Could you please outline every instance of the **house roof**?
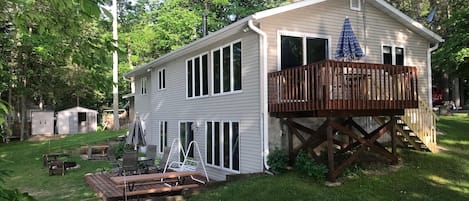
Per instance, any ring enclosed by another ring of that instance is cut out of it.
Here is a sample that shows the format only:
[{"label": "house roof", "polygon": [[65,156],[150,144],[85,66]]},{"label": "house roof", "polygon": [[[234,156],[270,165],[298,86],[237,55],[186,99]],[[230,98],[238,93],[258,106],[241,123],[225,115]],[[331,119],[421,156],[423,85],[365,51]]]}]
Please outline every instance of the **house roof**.
[{"label": "house roof", "polygon": [[[131,77],[145,73],[149,69],[162,64],[192,51],[202,47],[209,43],[219,40],[227,35],[230,35],[244,29],[248,21],[252,19],[258,20],[275,15],[323,2],[328,0],[306,0],[258,12],[240,20],[204,37],[189,44],[179,49],[162,56],[150,62],[143,65],[136,69],[129,72],[124,75],[126,77]],[[371,0],[367,1],[380,10],[394,18],[408,28],[414,31],[433,43],[444,42],[443,38],[425,27],[388,3],[383,0]]]}]

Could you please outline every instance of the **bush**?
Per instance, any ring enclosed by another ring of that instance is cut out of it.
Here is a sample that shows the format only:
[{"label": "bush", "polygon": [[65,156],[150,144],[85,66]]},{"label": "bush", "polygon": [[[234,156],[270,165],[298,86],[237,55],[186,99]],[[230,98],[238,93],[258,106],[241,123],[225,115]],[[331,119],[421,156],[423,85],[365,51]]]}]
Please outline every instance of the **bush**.
[{"label": "bush", "polygon": [[112,149],[116,159],[122,158],[124,150],[125,151],[133,150],[134,147],[131,145],[129,145],[124,142],[119,142],[119,143],[113,146]]},{"label": "bush", "polygon": [[275,174],[280,174],[286,171],[287,164],[288,162],[288,158],[287,154],[283,151],[277,148],[269,154],[267,163],[270,167],[272,172]]},{"label": "bush", "polygon": [[313,160],[306,152],[302,151],[301,150],[295,160],[295,169],[296,169],[302,173],[303,173],[318,180],[324,180],[328,171],[326,166]]}]

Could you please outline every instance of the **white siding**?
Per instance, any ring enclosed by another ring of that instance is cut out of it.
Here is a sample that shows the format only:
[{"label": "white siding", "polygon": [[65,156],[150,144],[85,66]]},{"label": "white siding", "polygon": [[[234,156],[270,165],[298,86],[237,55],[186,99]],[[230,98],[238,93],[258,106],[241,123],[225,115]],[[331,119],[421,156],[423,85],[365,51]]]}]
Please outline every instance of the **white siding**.
[{"label": "white siding", "polygon": [[[201,153],[205,159],[205,121],[221,121],[225,120],[240,121],[240,173],[246,173],[259,172],[263,171],[262,160],[262,143],[260,131],[260,93],[259,88],[260,84],[259,67],[259,39],[257,34],[250,32],[248,33],[240,33],[213,44],[207,44],[206,48],[188,54],[164,65],[155,67],[152,71],[151,88],[146,96],[136,95],[136,111],[143,116],[150,114],[147,123],[146,140],[151,144],[159,145],[159,121],[168,121],[168,147],[179,134],[179,121],[192,121],[200,125],[194,132],[194,138],[199,144]],[[242,50],[242,91],[233,94],[212,96],[212,89],[211,50],[228,44],[241,38]],[[208,52],[209,70],[209,97],[186,99],[186,59]],[[234,174],[234,172],[206,166],[210,177],[219,180],[224,180],[226,174]],[[157,69],[166,68],[166,90],[156,90],[157,84]],[[140,82],[136,81],[138,91],[140,88]]]}]

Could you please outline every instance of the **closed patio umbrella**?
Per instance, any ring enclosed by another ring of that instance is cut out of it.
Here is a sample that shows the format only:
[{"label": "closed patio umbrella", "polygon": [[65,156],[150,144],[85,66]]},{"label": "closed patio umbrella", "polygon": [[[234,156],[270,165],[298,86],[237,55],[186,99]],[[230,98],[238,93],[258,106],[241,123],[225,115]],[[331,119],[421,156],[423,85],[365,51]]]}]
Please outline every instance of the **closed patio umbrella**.
[{"label": "closed patio umbrella", "polygon": [[127,136],[126,143],[128,144],[135,145],[135,147],[140,146],[138,145],[142,146],[146,144],[144,132],[141,121],[138,115],[135,119],[134,121],[131,125],[129,131],[129,135]]},{"label": "closed patio umbrella", "polygon": [[345,19],[340,36],[338,42],[335,57],[338,61],[339,60],[347,61],[358,60],[365,55],[364,54],[356,37],[352,29],[348,16]]}]

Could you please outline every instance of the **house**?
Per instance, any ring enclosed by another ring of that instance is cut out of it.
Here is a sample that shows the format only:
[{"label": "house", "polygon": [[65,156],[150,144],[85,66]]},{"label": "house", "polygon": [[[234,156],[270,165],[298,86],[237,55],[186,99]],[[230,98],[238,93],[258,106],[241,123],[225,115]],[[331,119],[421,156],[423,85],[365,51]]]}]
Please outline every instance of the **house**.
[{"label": "house", "polygon": [[72,108],[67,109],[57,112],[57,128],[58,134],[69,134],[80,133],[93,132],[97,131],[97,111],[90,109],[77,106]]},{"label": "house", "polygon": [[[431,102],[431,54],[443,39],[423,26],[382,0],[363,1],[359,0],[307,0],[256,13],[127,73],[125,77],[135,79],[135,110],[147,124],[146,141],[161,147],[169,146],[172,139],[179,138],[185,147],[189,141],[195,140],[199,143],[210,178],[224,180],[226,175],[233,174],[261,172],[268,167],[267,154],[276,147],[288,150],[291,156],[303,149],[311,150],[321,144],[326,144],[328,153],[329,179],[333,181],[348,165],[356,159],[356,155],[340,162],[335,160],[336,147],[347,149],[358,149],[357,154],[369,149],[386,157],[393,162],[398,162],[395,150],[397,135],[411,138],[409,132],[414,132],[429,150],[434,150],[435,144],[434,120],[429,106]],[[332,61],[344,20],[348,15],[354,31],[366,55],[359,63]],[[375,140],[390,131],[393,145],[391,151],[382,149]],[[362,117],[366,120],[381,121],[379,128],[361,128],[356,117]],[[345,142],[341,142],[333,133],[346,134]],[[397,128],[402,122],[411,127],[412,131]],[[419,150],[422,145],[414,143],[409,144]]]}]

